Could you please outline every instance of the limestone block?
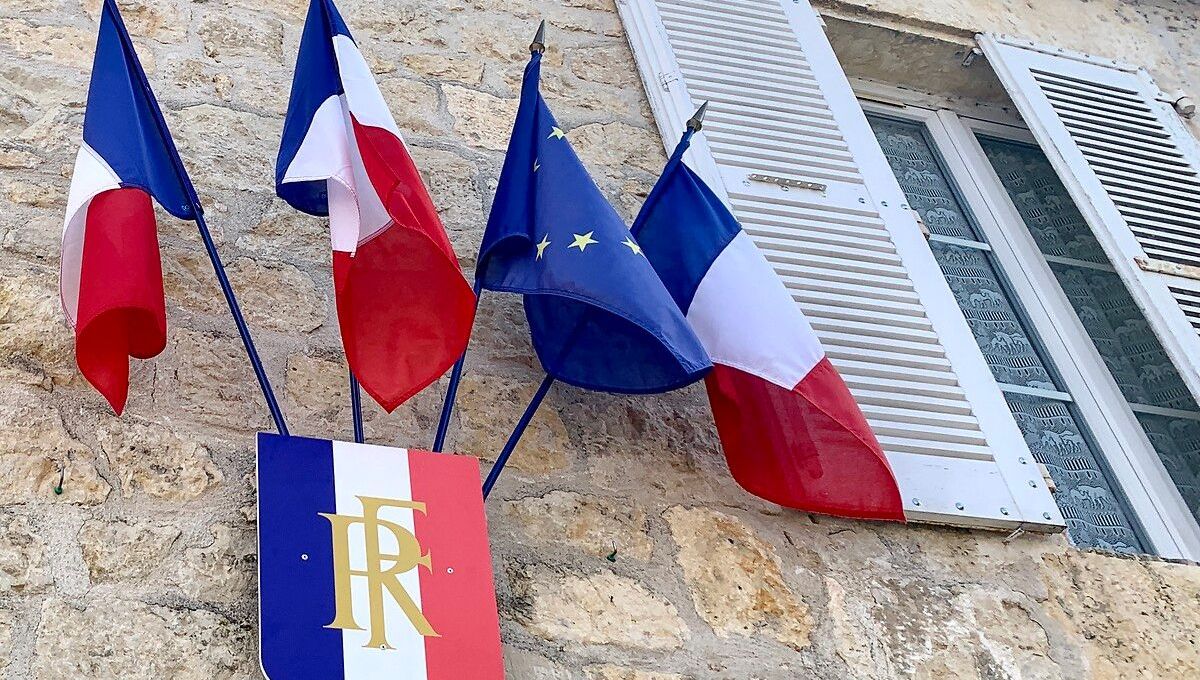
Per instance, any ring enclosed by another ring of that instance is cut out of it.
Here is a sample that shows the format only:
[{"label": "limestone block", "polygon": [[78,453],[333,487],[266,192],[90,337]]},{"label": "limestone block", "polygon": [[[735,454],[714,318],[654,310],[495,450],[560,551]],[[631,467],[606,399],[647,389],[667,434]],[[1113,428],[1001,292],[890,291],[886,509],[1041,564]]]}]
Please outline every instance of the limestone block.
[{"label": "limestone block", "polygon": [[258,14],[245,13],[223,9],[217,14],[207,16],[202,22],[198,31],[204,46],[205,54],[212,58],[220,59],[231,56],[254,57],[265,58],[272,61],[282,61],[283,51],[283,25],[273,18],[269,19]]},{"label": "limestone block", "polygon": [[0,169],[30,169],[36,167],[40,159],[34,154],[16,149],[0,149]]},{"label": "limestone block", "polygon": [[606,570],[592,574],[563,574],[544,567],[531,567],[513,574],[514,590],[530,606],[515,613],[531,633],[550,641],[610,645],[634,649],[662,650],[679,648],[690,638],[689,631],[674,606],[639,582]]},{"label": "limestone block", "polygon": [[545,658],[535,653],[507,646],[504,649],[504,664],[506,677],[515,680],[576,680],[577,676],[568,669]]},{"label": "limestone block", "polygon": [[1090,677],[1104,680],[1137,677],[1200,677],[1200,643],[1197,639],[1194,617],[1200,602],[1200,579],[1195,567],[1178,565],[1150,565],[1141,561],[1068,550],[1043,558],[1045,582],[1050,591],[1048,607],[1052,616],[1074,634],[1083,646]]},{"label": "limestone block", "polygon": [[120,482],[123,496],[130,497],[139,492],[164,500],[185,501],[196,498],[223,481],[223,475],[216,466],[207,448],[199,442],[157,425],[139,424],[127,420],[112,422],[97,433],[101,447]]},{"label": "limestone block", "polygon": [[[127,28],[132,36],[150,38],[163,43],[173,43],[180,42],[187,36],[187,28],[191,23],[192,14],[190,3],[178,0],[118,0],[117,4]],[[99,22],[101,3],[95,2],[81,2],[89,16],[95,21]]]},{"label": "limestone block", "polygon": [[55,274],[44,270],[15,271],[11,267],[0,280],[0,358],[0,364],[19,370],[48,376],[61,383],[69,382],[78,375],[74,360],[74,340],[63,313]]},{"label": "limestone block", "polygon": [[284,391],[292,405],[301,409],[297,419],[307,426],[346,424],[345,416],[348,412],[348,370],[343,356],[338,351],[336,358],[309,353],[292,354],[287,361]]},{"label": "limestone block", "polygon": [[65,202],[66,196],[61,193],[60,189],[43,180],[39,181],[30,181],[7,179],[0,183],[0,193],[8,200],[14,203],[39,208],[53,208],[65,210]]},{"label": "limestone block", "polygon": [[633,58],[628,47],[622,43],[603,46],[588,46],[572,49],[569,53],[568,58],[571,72],[581,80],[626,88],[638,87],[640,82],[637,71],[629,67]]},{"label": "limestone block", "polygon": [[455,85],[447,84],[443,88],[447,101],[448,109],[454,120],[453,129],[472,146],[495,151],[506,151],[518,104],[517,99],[503,99],[487,93]]},{"label": "limestone block", "polygon": [[248,176],[266,183],[273,175],[273,166],[278,150],[280,127],[278,122],[267,120],[254,114],[205,103],[187,107],[176,112],[166,111],[165,116],[194,183],[210,192],[216,189],[244,190]]},{"label": "limestone block", "polygon": [[[533,382],[517,382],[496,377],[465,373],[460,387],[457,401],[460,429],[452,438],[452,448],[458,452],[492,460],[498,455],[507,440],[513,426],[537,388]],[[546,474],[567,466],[573,447],[568,438],[566,427],[549,399],[538,411],[509,462],[509,467],[522,472],[534,474]]]},{"label": "limestone block", "polygon": [[[235,335],[207,334],[176,327],[169,336],[167,352],[156,360],[154,406],[184,414],[195,421],[219,426],[245,433],[267,428],[271,421],[240,338]],[[233,321],[226,321],[232,334]]]},{"label": "limestone block", "polygon": [[[103,503],[111,487],[98,473],[91,450],[68,433],[58,412],[40,397],[39,393],[26,387],[0,381],[0,504],[65,502],[86,505]],[[59,483],[60,466],[65,466],[64,494],[56,496],[52,491]]]},{"label": "limestone block", "polygon": [[440,105],[437,88],[417,80],[391,77],[380,81],[380,90],[402,134],[414,134],[440,136],[445,134],[447,125],[442,119],[445,114],[439,114]]},{"label": "limestone block", "polygon": [[53,580],[48,571],[46,563],[46,547],[42,538],[35,533],[26,517],[8,514],[0,514],[0,595],[10,595],[14,594],[27,595],[43,592],[53,584]]},{"label": "limestone block", "polygon": [[618,122],[607,124],[597,123],[582,126],[571,131],[569,137],[577,153],[590,169],[602,169],[607,175],[618,176],[619,169],[636,168],[651,173],[659,173],[667,160],[659,137],[648,130]]},{"label": "limestone block", "polygon": [[79,534],[83,557],[93,583],[142,579],[148,576],[161,565],[180,533],[177,528],[146,523],[108,522],[100,520],[90,520],[85,522]]},{"label": "limestone block", "polygon": [[230,603],[252,598],[257,570],[257,553],[254,533],[221,524],[211,527],[212,540],[208,545],[185,550],[179,569],[178,582],[182,591],[191,598],[204,601]]},{"label": "limestone block", "polygon": [[798,650],[808,647],[815,622],[807,606],[783,579],[779,559],[774,549],[738,518],[706,508],[687,509],[676,505],[665,513],[672,535],[679,546],[679,559],[697,611],[720,637],[735,635],[751,637],[766,635]]},{"label": "limestone block", "polygon": [[646,532],[646,512],[635,502],[560,491],[553,491],[541,497],[527,498],[506,503],[506,510],[522,527],[526,535],[535,541],[547,545],[565,543],[585,553],[598,557],[606,557],[615,550],[617,559],[649,560],[654,545]]},{"label": "limestone block", "polygon": [[40,624],[37,629],[32,666],[32,680],[74,680],[78,678],[119,678],[123,680],[250,680],[258,675],[252,626],[237,624],[217,614],[203,610],[179,610],[132,601],[106,599],[89,602],[80,609],[59,599],[49,599],[42,607]]},{"label": "limestone block", "polygon": [[444,81],[448,80],[470,85],[482,84],[485,61],[469,53],[447,54],[433,54],[414,54],[405,56],[404,61],[405,66],[419,75],[427,78]]},{"label": "limestone block", "polygon": [[[294,335],[313,331],[322,325],[326,318],[328,305],[324,296],[310,277],[291,264],[257,261],[243,256],[228,264],[227,272],[249,324],[255,329],[267,329]],[[217,302],[224,308],[226,304],[223,297],[217,296]]]},{"label": "limestone block", "polygon": [[667,673],[610,665],[593,665],[585,668],[587,680],[690,680],[685,676],[674,673]]},{"label": "limestone block", "polygon": [[94,30],[68,26],[57,26],[51,25],[35,26],[23,21],[6,19],[0,21],[0,40],[16,52],[19,56],[47,60],[63,66],[80,69],[85,71],[91,68],[95,38]]},{"label": "limestone block", "polygon": [[314,217],[297,211],[281,199],[274,198],[258,222],[245,234],[237,240],[238,247],[250,252],[258,259],[280,259],[295,264],[314,263],[326,268],[331,267],[331,244],[327,218]]}]

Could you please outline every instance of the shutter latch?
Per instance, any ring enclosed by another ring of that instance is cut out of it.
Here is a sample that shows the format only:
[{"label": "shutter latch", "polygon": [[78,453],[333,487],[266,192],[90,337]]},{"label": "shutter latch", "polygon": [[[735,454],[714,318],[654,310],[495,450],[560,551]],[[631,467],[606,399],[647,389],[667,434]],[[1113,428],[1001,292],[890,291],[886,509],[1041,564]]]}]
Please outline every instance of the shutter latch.
[{"label": "shutter latch", "polygon": [[754,173],[747,176],[748,181],[767,183],[775,185],[784,189],[797,188],[808,189],[823,192],[827,190],[827,185],[821,183],[794,179],[769,175]]}]

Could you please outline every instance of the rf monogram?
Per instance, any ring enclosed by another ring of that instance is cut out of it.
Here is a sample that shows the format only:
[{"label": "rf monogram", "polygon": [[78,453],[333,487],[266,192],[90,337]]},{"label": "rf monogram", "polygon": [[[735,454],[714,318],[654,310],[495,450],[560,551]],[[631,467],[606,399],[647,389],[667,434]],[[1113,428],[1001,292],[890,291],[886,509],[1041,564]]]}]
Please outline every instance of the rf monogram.
[{"label": "rf monogram", "polygon": [[[385,592],[395,601],[418,632],[426,637],[439,637],[399,580],[400,576],[420,566],[431,570],[431,555],[424,553],[415,535],[403,526],[378,517],[382,508],[405,508],[425,514],[426,503],[358,496],[363,508],[363,517],[318,513],[331,523],[335,587],[335,618],[326,628],[349,630],[365,630],[356,622],[352,596],[352,579],[358,576],[367,580],[370,627],[370,638],[365,648],[395,649],[387,642],[384,609]],[[365,539],[366,569],[353,569],[350,558],[350,530],[355,525],[362,525]],[[390,532],[397,542],[398,554],[381,554],[380,531]]]}]

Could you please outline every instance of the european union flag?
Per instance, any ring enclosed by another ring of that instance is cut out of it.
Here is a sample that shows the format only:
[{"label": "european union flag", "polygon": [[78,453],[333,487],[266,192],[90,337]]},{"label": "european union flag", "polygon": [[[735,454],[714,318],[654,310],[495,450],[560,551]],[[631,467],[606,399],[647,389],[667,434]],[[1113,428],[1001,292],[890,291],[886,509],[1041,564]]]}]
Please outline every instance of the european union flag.
[{"label": "european union flag", "polygon": [[520,105],[478,260],[477,279],[482,288],[522,294],[534,348],[546,372],[556,379],[587,389],[623,393],[656,393],[679,388],[702,378],[712,367],[709,357],[632,235],[593,182],[539,92],[541,54],[535,51],[524,73]]}]

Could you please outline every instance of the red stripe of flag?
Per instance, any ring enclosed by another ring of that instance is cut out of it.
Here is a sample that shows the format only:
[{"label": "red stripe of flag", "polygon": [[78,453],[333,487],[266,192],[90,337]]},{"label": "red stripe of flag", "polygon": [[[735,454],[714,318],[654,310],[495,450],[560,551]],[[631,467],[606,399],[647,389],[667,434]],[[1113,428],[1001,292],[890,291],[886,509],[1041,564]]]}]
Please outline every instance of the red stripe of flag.
[{"label": "red stripe of flag", "polygon": [[848,388],[827,357],[822,359],[791,391],[754,375],[718,363],[705,381],[718,432],[733,477],[749,492],[778,504],[811,512],[866,519],[905,521],[900,494],[886,458]]},{"label": "red stripe of flag", "polygon": [[388,131],[353,121],[354,135],[369,179],[393,223],[359,245],[356,255],[334,252],[334,274],[339,323],[349,364],[365,390],[389,412],[442,375],[465,349],[474,318],[474,294],[461,272],[457,259],[416,167],[401,140]]},{"label": "red stripe of flag", "polygon": [[123,188],[102,192],[93,198],[87,210],[82,256],[76,329],[76,359],[82,374],[108,401],[118,415],[123,411],[128,394],[129,358],[148,359],[160,353],[166,345],[166,318],[162,271],[154,211],[148,193],[136,188]]},{"label": "red stripe of flag", "polygon": [[418,451],[408,451],[412,500],[427,503],[426,513],[415,512],[415,535],[431,558],[432,570],[419,569],[422,612],[440,637],[425,637],[427,680],[501,680],[504,676],[503,661],[487,531],[477,459],[464,456],[451,456]]}]

